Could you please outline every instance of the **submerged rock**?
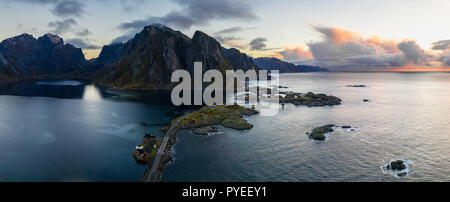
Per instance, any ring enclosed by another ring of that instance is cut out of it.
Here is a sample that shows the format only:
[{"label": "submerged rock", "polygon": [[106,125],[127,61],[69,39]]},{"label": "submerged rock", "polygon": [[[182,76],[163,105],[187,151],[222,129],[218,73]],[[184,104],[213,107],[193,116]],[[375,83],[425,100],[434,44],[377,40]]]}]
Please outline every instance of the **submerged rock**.
[{"label": "submerged rock", "polygon": [[315,128],[310,132],[305,133],[311,138],[315,140],[317,140],[322,141],[326,139],[325,133],[326,134],[334,131],[333,127],[336,125],[329,124],[331,125],[326,125],[321,127]]}]

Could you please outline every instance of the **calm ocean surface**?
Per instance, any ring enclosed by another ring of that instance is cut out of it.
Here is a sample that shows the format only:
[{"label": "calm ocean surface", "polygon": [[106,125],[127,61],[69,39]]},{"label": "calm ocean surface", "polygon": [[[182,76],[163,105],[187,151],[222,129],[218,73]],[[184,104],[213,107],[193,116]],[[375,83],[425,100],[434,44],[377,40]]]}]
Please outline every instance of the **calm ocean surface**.
[{"label": "calm ocean surface", "polygon": [[[162,177],[162,181],[450,181],[450,73],[308,73],[304,74],[282,74],[279,85],[288,86],[286,90],[332,94],[343,99],[342,106],[313,108],[289,105],[276,116],[269,117],[253,116],[247,120],[256,126],[251,131],[238,131],[222,128],[224,133],[207,137],[196,136],[187,131],[178,133],[178,142],[173,149],[175,161],[168,165]],[[162,135],[153,132],[171,119],[164,114],[173,107],[155,99],[161,96],[150,96],[151,103],[121,99],[130,95],[114,96],[100,91],[92,86],[86,86],[77,82],[63,81],[8,86],[0,88],[0,181],[139,181],[146,167],[136,164],[130,154],[146,132]],[[326,124],[349,125],[360,128],[352,132],[342,129],[328,135],[328,139],[322,143],[309,140],[305,133],[315,127]],[[411,174],[404,178],[396,178],[382,172],[380,167],[394,157],[412,161]],[[369,88],[347,88],[352,84],[364,84]],[[373,102],[363,103],[362,99],[369,99]],[[155,126],[143,126],[142,121]]]},{"label": "calm ocean surface", "polygon": [[[163,181],[450,181],[450,73],[309,73],[307,74],[282,74],[280,80],[280,85],[291,87],[286,90],[332,94],[341,98],[343,102],[342,106],[316,108],[288,105],[277,116],[271,117],[252,116],[247,119],[256,127],[249,131],[237,131],[230,129],[224,129],[224,134],[207,137],[196,136],[187,131],[179,134],[179,144],[175,145],[174,150],[176,160],[168,166],[163,176]],[[316,142],[309,139],[305,133],[316,127],[327,124],[347,125],[358,127],[360,131],[352,132],[340,129],[330,135],[326,142]],[[412,161],[411,174],[404,178],[395,178],[388,174],[383,174],[380,167],[396,157]],[[347,88],[353,84],[365,84],[369,88]],[[365,104],[362,99],[369,99],[373,101]]]}]

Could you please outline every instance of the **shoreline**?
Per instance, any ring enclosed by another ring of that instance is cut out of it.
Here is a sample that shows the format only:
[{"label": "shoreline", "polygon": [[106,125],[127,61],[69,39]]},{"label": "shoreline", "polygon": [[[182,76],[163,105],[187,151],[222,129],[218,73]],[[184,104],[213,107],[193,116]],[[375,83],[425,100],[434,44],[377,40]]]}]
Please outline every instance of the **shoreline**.
[{"label": "shoreline", "polygon": [[[147,163],[148,166],[142,178],[142,181],[147,182],[159,182],[166,166],[173,160],[171,149],[177,142],[177,138],[176,136],[180,130],[186,129],[191,130],[199,129],[203,131],[203,135],[213,131],[209,131],[214,129],[218,125],[238,130],[249,130],[254,127],[252,124],[248,123],[244,116],[250,116],[258,114],[259,112],[252,108],[236,105],[205,106],[194,112],[183,115],[170,121],[169,125],[166,129],[166,133],[156,155]],[[323,94],[315,94],[310,92],[306,94],[296,93],[282,93],[286,96],[281,99],[279,104],[283,106],[284,104],[289,103],[296,105],[306,105],[310,107],[318,107],[340,105],[341,103],[341,99],[336,97]],[[201,133],[196,135],[202,135]]]},{"label": "shoreline", "polygon": [[147,182],[159,182],[164,169],[173,158],[171,152],[172,147],[177,143],[177,138],[176,136],[180,130],[187,129],[195,129],[203,127],[218,125],[222,125],[225,127],[232,128],[239,130],[251,129],[253,125],[248,123],[243,117],[257,114],[260,113],[256,110],[236,105],[224,105],[222,106],[204,106],[199,110],[174,119],[170,123],[165,136],[163,138],[163,142],[158,150],[157,154],[147,163],[148,166],[142,178],[142,181]]}]

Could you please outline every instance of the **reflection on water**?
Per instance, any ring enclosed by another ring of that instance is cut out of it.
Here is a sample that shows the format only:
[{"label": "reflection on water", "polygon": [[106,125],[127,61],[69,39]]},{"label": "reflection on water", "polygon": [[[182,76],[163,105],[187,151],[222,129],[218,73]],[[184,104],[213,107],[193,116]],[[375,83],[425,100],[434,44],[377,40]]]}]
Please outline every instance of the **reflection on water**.
[{"label": "reflection on water", "polygon": [[65,86],[77,86],[82,85],[84,84],[78,81],[70,80],[56,80],[54,81],[39,81],[35,83],[38,85],[48,85]]},{"label": "reflection on water", "polygon": [[[156,131],[160,126],[153,126],[150,124],[166,123],[171,119],[164,114],[170,110],[170,106],[150,104],[115,98],[110,93],[106,93],[92,85],[67,85],[77,83],[72,81],[45,81],[38,84],[35,82],[10,84],[5,86],[0,86],[0,181],[139,181],[146,167],[138,165],[131,156],[132,151],[146,133],[151,133],[160,137],[162,133]],[[159,96],[153,96],[153,101],[158,102]],[[151,125],[141,125],[142,121]]]},{"label": "reflection on water", "polygon": [[102,96],[99,89],[93,85],[86,85],[84,91],[82,99],[84,100],[95,101],[100,101],[102,100]]}]

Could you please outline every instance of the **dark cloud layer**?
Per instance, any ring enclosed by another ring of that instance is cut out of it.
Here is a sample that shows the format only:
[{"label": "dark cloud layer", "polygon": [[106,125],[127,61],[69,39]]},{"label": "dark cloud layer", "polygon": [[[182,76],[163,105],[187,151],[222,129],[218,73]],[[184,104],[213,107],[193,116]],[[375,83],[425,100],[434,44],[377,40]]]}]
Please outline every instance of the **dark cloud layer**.
[{"label": "dark cloud layer", "polygon": [[78,1],[66,0],[67,1],[62,1],[58,2],[52,10],[52,13],[57,16],[60,17],[80,17],[84,12],[84,4]]},{"label": "dark cloud layer", "polygon": [[70,18],[69,19],[61,20],[62,21],[58,20],[48,23],[50,24],[47,25],[51,28],[51,32],[58,34],[62,34],[68,32],[68,31],[72,31],[73,27],[73,26],[77,25],[77,23],[74,19]]},{"label": "dark cloud layer", "polygon": [[221,30],[214,33],[216,35],[228,34],[233,33],[239,32],[245,30],[242,27],[236,26],[234,27],[233,27]]},{"label": "dark cloud layer", "polygon": [[84,29],[76,33],[77,36],[84,37],[88,36],[92,34],[89,30],[90,29],[85,28],[87,29]]},{"label": "dark cloud layer", "polygon": [[81,39],[73,38],[75,39],[70,39],[66,40],[66,42],[75,46],[76,47],[83,49],[88,49],[86,50],[93,49],[98,49],[102,47],[94,44],[92,44],[85,40]]},{"label": "dark cloud layer", "polygon": [[435,50],[445,50],[450,49],[450,40],[442,40],[432,43],[432,49]]},{"label": "dark cloud layer", "polygon": [[259,37],[254,39],[250,42],[249,46],[250,44],[250,49],[253,50],[262,50],[266,48],[266,44],[264,43],[268,40],[267,39],[262,37]]},{"label": "dark cloud layer", "polygon": [[253,11],[252,7],[248,4],[237,0],[213,0],[215,1],[207,0],[172,0],[181,7],[181,10],[172,11],[163,16],[151,16],[147,18],[119,24],[119,29],[124,30],[132,30],[137,31],[141,29],[146,25],[158,23],[172,26],[183,29],[188,29],[196,25],[205,25],[214,20],[234,19],[247,20],[253,20],[257,18]]}]

